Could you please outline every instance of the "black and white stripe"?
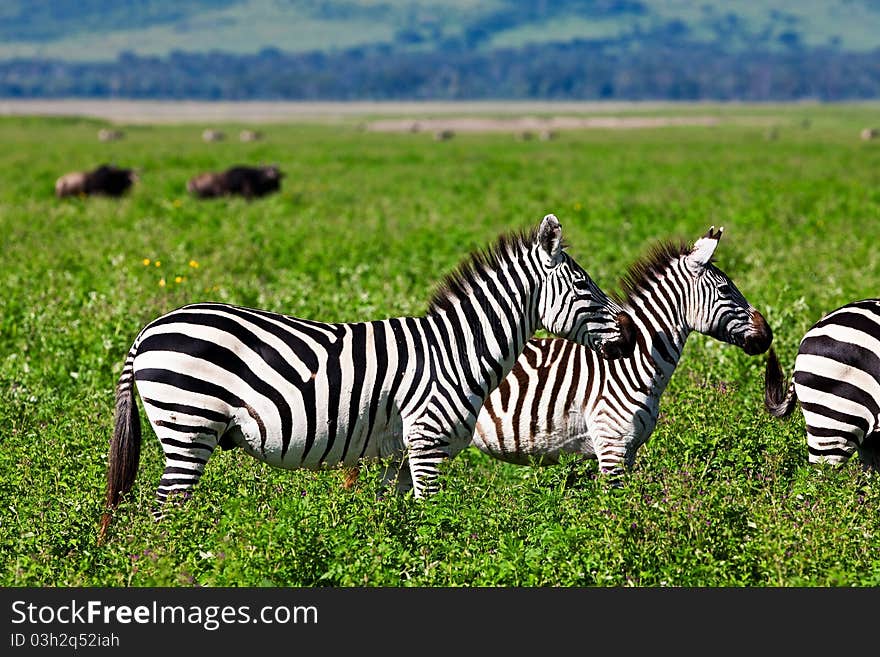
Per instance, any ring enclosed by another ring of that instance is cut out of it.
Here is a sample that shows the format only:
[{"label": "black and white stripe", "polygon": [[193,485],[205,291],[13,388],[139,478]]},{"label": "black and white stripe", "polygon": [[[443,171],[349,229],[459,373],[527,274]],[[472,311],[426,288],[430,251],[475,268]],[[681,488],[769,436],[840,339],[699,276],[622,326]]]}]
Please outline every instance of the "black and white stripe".
[{"label": "black and white stripe", "polygon": [[798,401],[805,421],[809,462],[842,465],[857,451],[863,468],[880,471],[880,348],[880,299],[869,298],[844,305],[828,314],[809,329],[801,340],[795,361],[793,376],[786,390],[783,373],[774,350],[769,353],[765,376],[765,406],[772,415],[779,418],[789,417]]},{"label": "black and white stripe", "polygon": [[491,390],[503,380],[534,331],[542,327],[614,357],[632,351],[631,319],[596,286],[584,270],[563,250],[561,226],[555,216],[549,215],[530,233],[502,236],[490,250],[473,255],[443,281],[425,316],[352,323],[323,323],[255,309],[215,303],[189,304],[151,322],[137,336],[119,380],[117,423],[108,472],[108,508],[113,508],[132,485],[137,464],[122,465],[133,444],[137,414],[132,388],[133,380],[166,456],[166,467],[156,494],[161,502],[171,493],[186,492],[197,483],[215,447],[239,447],[255,458],[277,467],[314,469],[337,464],[352,465],[363,459],[390,458],[385,483],[397,478],[398,491],[413,489],[417,499],[436,491],[438,464],[469,445],[480,407]]},{"label": "black and white stripe", "polygon": [[531,339],[509,375],[488,398],[479,416],[472,445],[499,459],[520,464],[555,464],[562,453],[572,453],[598,460],[601,472],[616,475],[634,464],[637,449],[648,440],[655,427],[659,411],[659,400],[677,365],[690,332],[696,331],[742,348],[749,354],[763,353],[770,345],[773,334],[761,314],[750,305],[726,274],[710,262],[723,230],[712,228],[693,245],[660,243],[644,258],[634,264],[622,282],[627,296],[624,306],[635,322],[636,344],[632,357],[605,361],[578,345],[563,339]]}]

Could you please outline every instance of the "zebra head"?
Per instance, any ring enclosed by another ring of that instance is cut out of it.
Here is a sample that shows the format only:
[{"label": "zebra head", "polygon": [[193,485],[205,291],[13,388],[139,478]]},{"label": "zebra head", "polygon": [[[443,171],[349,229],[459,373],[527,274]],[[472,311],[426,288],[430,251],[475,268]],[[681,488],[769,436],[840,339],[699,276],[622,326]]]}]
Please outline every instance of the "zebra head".
[{"label": "zebra head", "polygon": [[610,299],[595,283],[583,268],[563,250],[561,225],[555,215],[549,214],[544,217],[537,234],[537,248],[543,280],[539,288],[538,315],[543,328],[556,335],[590,347],[609,359],[626,357],[632,354],[635,343],[635,331],[632,319],[620,305]]},{"label": "zebra head", "polygon": [[714,338],[740,347],[749,355],[761,354],[768,350],[772,341],[772,332],[764,317],[750,304],[728,276],[712,263],[712,257],[723,233],[723,226],[716,231],[713,225],[706,234],[695,242],[691,251],[683,257],[686,272],[691,278],[691,291],[689,307],[689,323],[692,329]]}]

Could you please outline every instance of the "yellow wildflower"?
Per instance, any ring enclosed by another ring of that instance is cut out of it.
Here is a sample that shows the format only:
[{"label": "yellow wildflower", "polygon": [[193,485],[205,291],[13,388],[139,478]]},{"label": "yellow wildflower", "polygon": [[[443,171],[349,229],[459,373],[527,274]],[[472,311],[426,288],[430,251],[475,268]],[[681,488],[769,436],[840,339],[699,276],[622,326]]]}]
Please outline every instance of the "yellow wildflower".
[{"label": "yellow wildflower", "polygon": [[176,276],[175,279],[175,283],[179,284],[183,282],[184,278],[181,276]]},{"label": "yellow wildflower", "polygon": [[149,266],[151,262],[152,261],[148,258],[144,258],[142,261],[143,265],[145,266]]},{"label": "yellow wildflower", "polygon": [[164,277],[160,279],[158,283],[160,287],[165,287],[166,283],[165,279]]},{"label": "yellow wildflower", "polygon": [[192,268],[197,268],[199,267],[199,263],[193,259],[192,258],[189,262],[189,266]]},{"label": "yellow wildflower", "polygon": [[156,267],[160,267],[161,266],[161,262],[158,260],[156,260],[154,264]]}]

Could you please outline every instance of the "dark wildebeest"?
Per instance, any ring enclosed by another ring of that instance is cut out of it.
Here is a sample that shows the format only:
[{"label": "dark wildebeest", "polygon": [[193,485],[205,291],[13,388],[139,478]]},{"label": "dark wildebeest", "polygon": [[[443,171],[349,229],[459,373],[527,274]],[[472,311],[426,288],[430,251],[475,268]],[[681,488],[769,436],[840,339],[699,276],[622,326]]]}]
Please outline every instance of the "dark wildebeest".
[{"label": "dark wildebeest", "polygon": [[280,189],[280,181],[284,174],[279,169],[278,165],[267,165],[256,167],[238,165],[221,172],[210,172],[199,174],[190,179],[187,184],[187,190],[196,196],[202,198],[210,198],[229,195],[239,195],[249,199],[264,196]]},{"label": "dark wildebeest", "polygon": [[55,185],[55,193],[58,198],[69,196],[84,195],[103,195],[113,197],[119,197],[126,193],[134,182],[138,181],[138,176],[133,169],[120,168],[113,165],[103,164],[92,170],[84,172],[72,172],[59,177]]}]

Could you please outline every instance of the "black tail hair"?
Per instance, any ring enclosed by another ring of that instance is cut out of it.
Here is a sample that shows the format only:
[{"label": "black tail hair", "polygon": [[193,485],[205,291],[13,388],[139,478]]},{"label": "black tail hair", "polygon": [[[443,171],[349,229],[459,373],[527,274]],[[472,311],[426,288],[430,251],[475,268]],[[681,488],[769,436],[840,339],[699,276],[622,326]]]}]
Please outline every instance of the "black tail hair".
[{"label": "black tail hair", "polygon": [[103,543],[107,530],[112,518],[112,512],[118,505],[122,497],[131,490],[138,470],[141,444],[141,429],[139,412],[134,392],[133,363],[135,348],[131,349],[119,379],[116,391],[115,424],[108,461],[106,496],[105,501],[105,511],[102,516],[98,536],[98,544]]},{"label": "black tail hair", "polygon": [[786,391],[784,375],[774,349],[769,348],[765,374],[765,409],[773,416],[779,418],[787,418],[792,412],[796,404],[797,400],[793,382],[790,382]]}]

